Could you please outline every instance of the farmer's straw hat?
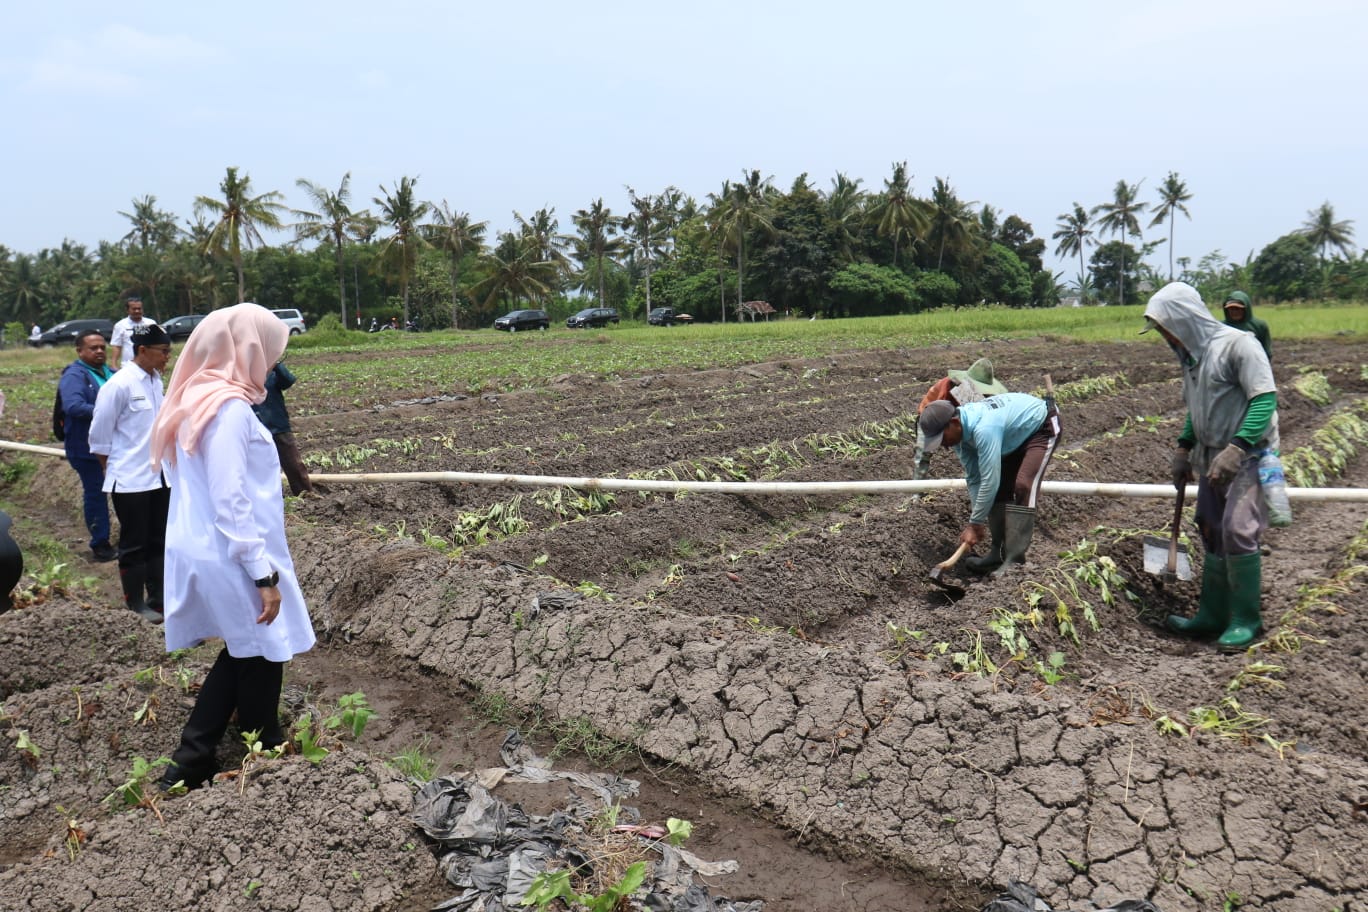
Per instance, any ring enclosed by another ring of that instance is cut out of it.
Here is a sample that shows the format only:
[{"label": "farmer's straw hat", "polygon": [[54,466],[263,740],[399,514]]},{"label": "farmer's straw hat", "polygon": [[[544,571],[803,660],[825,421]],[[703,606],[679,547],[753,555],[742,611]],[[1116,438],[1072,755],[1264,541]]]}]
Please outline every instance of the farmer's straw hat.
[{"label": "farmer's straw hat", "polygon": [[991,360],[987,358],[980,358],[972,364],[968,371],[948,370],[948,376],[960,383],[971,380],[983,395],[990,396],[1008,392],[1007,388],[995,379],[994,372],[994,366]]}]

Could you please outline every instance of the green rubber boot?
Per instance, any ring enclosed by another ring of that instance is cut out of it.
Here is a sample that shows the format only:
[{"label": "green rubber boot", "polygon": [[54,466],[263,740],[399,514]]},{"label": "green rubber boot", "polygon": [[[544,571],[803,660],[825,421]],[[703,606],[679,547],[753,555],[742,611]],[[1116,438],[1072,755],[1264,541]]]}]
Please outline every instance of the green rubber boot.
[{"label": "green rubber boot", "polygon": [[996,577],[1000,577],[1025,563],[1026,555],[1032,541],[1037,509],[1010,504],[1005,506],[1005,531],[1002,564],[992,573]]},{"label": "green rubber boot", "polygon": [[1244,649],[1253,641],[1262,629],[1261,612],[1261,554],[1257,552],[1253,554],[1230,557],[1226,561],[1228,575],[1230,618],[1229,625],[1217,641],[1218,647],[1223,650],[1236,651]]},{"label": "green rubber boot", "polygon": [[995,569],[1002,564],[1005,538],[1005,503],[994,503],[991,508],[987,523],[990,535],[990,549],[986,555],[982,556],[973,555],[966,558],[965,565],[972,571],[978,573],[986,573]]},{"label": "green rubber boot", "polygon": [[1201,594],[1197,613],[1191,618],[1170,614],[1166,620],[1166,625],[1171,631],[1191,637],[1210,637],[1223,633],[1229,624],[1230,616],[1228,572],[1226,559],[1209,553],[1204,557]]}]

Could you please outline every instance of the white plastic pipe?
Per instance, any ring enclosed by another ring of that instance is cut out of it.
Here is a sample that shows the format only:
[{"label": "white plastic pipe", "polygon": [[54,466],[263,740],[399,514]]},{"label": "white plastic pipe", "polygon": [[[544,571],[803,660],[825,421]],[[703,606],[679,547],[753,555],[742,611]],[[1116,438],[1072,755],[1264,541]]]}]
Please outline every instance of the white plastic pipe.
[{"label": "white plastic pipe", "polygon": [[[661,493],[714,493],[736,495],[906,494],[963,489],[966,483],[963,478],[915,480],[821,482],[718,482],[660,479],[603,478],[433,471],[427,472],[332,474],[310,474],[312,481],[334,484],[445,483],[526,487],[567,487],[576,489],[627,492],[639,491]],[[1042,482],[1042,492],[1049,494],[1127,498],[1173,499],[1173,485],[1052,481]],[[1288,486],[1288,496],[1291,501],[1355,502],[1368,503],[1368,489],[1346,488],[1300,488]],[[61,449],[0,440],[0,448],[65,457]],[[1196,486],[1188,486],[1187,497],[1196,498]]]}]

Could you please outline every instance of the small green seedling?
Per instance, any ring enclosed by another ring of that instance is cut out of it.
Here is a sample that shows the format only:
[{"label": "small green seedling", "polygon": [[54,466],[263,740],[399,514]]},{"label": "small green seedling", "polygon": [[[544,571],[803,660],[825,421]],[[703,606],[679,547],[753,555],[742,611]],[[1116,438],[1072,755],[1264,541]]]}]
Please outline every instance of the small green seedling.
[{"label": "small green seedling", "polygon": [[667,840],[671,846],[679,847],[692,833],[692,825],[690,821],[671,817],[667,819]]},{"label": "small green seedling", "polygon": [[294,725],[295,738],[298,743],[299,752],[306,760],[317,765],[329,753],[328,749],[322,746],[314,729],[312,719],[308,713],[298,719]]},{"label": "small green seedling", "polygon": [[329,717],[324,724],[330,730],[345,726],[351,730],[354,739],[360,739],[368,721],[376,715],[367,702],[363,692],[342,695],[338,701],[338,713]]}]

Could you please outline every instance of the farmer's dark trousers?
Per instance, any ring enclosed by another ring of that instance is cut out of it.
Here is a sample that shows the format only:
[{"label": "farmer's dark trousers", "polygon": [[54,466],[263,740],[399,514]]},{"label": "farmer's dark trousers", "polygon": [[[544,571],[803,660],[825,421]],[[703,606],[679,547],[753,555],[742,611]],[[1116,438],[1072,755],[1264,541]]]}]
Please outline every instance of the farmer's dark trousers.
[{"label": "farmer's dark trousers", "polygon": [[126,599],[137,601],[145,588],[147,605],[155,610],[162,611],[163,597],[165,535],[169,506],[169,488],[164,487],[150,491],[127,493],[115,491],[111,496],[120,524],[118,551],[118,564]]},{"label": "farmer's dark trousers", "polygon": [[241,732],[258,731],[264,748],[274,748],[285,741],[279,719],[279,699],[282,685],[284,663],[270,661],[262,657],[234,658],[224,648],[219,654],[202,687],[189,719],[183,730],[180,744],[172,756],[173,764],[164,778],[170,784],[181,778],[190,788],[200,785],[217,771],[215,753],[235,711]]},{"label": "farmer's dark trousers", "polygon": [[1015,450],[1003,457],[1000,486],[994,501],[1030,508],[1036,508],[1041,483],[1060,436],[1061,428],[1058,412],[1051,408],[1042,424],[1040,429]]},{"label": "farmer's dark trousers", "polygon": [[303,492],[311,492],[313,488],[307,468],[302,459],[295,437],[291,431],[273,434],[281,468],[285,475],[292,495],[297,496]]},{"label": "farmer's dark trousers", "polygon": [[1262,536],[1268,527],[1267,509],[1258,480],[1258,459],[1247,455],[1233,479],[1224,485],[1213,484],[1204,474],[1198,478],[1198,493],[1195,518],[1204,545],[1208,553],[1227,558],[1260,553]]},{"label": "farmer's dark trousers", "polygon": [[109,541],[111,525],[107,498],[103,490],[104,472],[97,458],[92,455],[74,455],[68,454],[67,459],[80,478],[83,490],[83,506],[85,523],[91,537],[89,544],[91,548]]}]

